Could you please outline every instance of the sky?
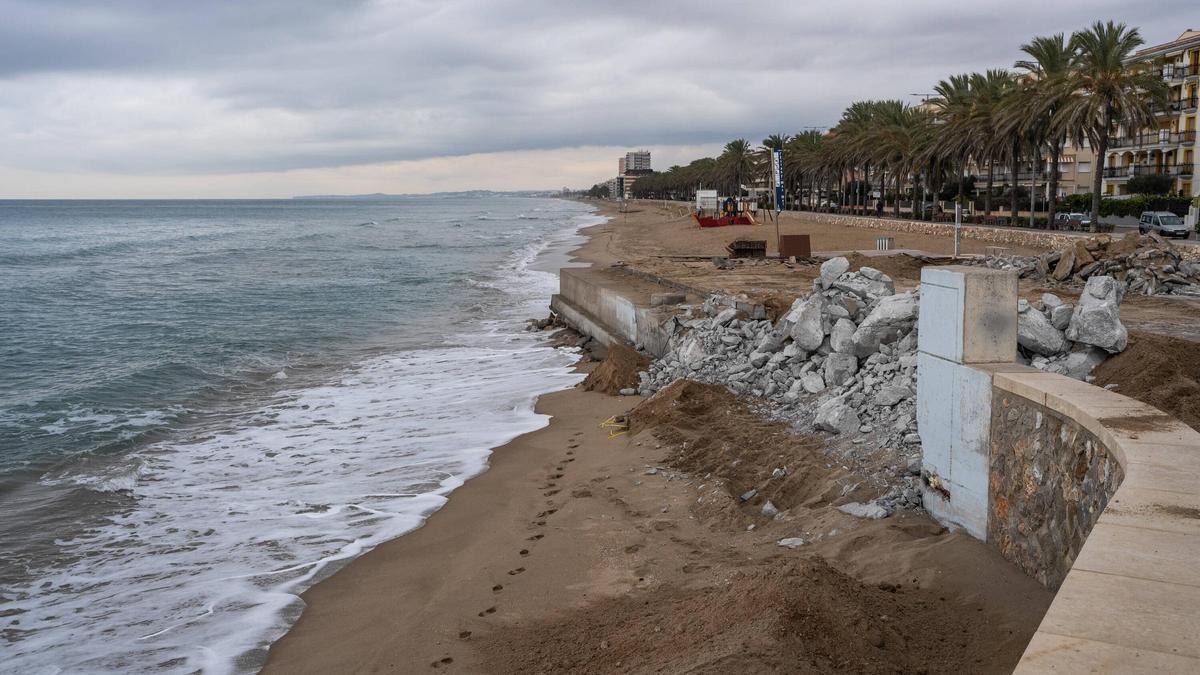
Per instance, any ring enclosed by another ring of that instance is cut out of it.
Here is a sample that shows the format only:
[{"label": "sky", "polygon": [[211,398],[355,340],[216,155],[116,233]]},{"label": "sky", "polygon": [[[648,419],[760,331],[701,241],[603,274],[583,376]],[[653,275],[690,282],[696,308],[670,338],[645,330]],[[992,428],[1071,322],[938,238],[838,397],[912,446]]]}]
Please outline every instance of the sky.
[{"label": "sky", "polygon": [[473,189],[518,190],[586,187],[615,175],[617,157],[632,149],[650,149],[657,170],[716,153],[725,141],[832,126],[848,103],[862,98],[899,98],[915,102],[948,74],[1008,66],[1021,57],[1019,46],[1033,36],[1078,30],[1098,18],[1138,26],[1148,45],[1166,42],[1200,23],[1196,0],[1085,0],[761,2],[417,0],[0,0],[0,198],[213,198],[288,197],[299,194],[416,193]]}]

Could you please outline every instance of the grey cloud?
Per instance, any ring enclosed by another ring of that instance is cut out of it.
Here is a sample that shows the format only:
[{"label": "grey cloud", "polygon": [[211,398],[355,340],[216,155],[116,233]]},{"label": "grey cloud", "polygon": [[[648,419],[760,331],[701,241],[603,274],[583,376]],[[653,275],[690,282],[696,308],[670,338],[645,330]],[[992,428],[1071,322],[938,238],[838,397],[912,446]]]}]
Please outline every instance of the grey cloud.
[{"label": "grey cloud", "polygon": [[1115,18],[1139,26],[1151,42],[1173,39],[1192,5],[1174,0],[1139,6],[1121,0],[1047,2],[873,1],[826,3],[766,2],[748,4],[675,2],[309,1],[219,2],[0,0],[0,164],[22,169],[130,173],[222,173],[336,166],[481,152],[601,145],[702,144],[834,123],[847,102],[863,98],[900,97],[926,91],[947,74],[1012,64],[1020,43],[1035,35],[1080,28],[1095,18]]}]

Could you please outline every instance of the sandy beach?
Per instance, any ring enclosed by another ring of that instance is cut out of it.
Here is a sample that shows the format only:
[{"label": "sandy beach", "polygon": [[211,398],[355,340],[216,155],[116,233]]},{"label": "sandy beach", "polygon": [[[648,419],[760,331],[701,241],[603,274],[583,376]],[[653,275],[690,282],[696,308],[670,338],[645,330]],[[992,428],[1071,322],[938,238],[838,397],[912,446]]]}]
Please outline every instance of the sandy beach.
[{"label": "sandy beach", "polygon": [[[495,450],[488,471],[461,487],[420,529],[375,548],[303,594],[306,610],[291,631],[272,646],[265,673],[459,672],[463,673],[650,672],[1010,672],[1053,596],[980,541],[944,529],[924,515],[903,512],[882,520],[862,520],[837,511],[833,504],[874,497],[854,474],[821,451],[823,439],[799,435],[755,415],[746,402],[717,387],[691,385],[661,394],[633,411],[631,431],[611,437],[603,421],[639,406],[641,398],[612,396],[577,388],[540,397],[536,410],[553,417],[549,425]],[[712,234],[671,224],[669,215],[656,209],[620,215],[587,231],[591,239],[575,255],[598,265],[664,254],[714,254],[732,233]],[[876,231],[829,231],[821,248],[868,248]],[[738,499],[747,485],[767,485],[782,517],[766,518],[757,505]],[[949,242],[928,236],[905,245],[939,252]],[[795,550],[776,544],[787,537],[806,541]],[[786,478],[769,482],[773,470],[785,467]]]}]

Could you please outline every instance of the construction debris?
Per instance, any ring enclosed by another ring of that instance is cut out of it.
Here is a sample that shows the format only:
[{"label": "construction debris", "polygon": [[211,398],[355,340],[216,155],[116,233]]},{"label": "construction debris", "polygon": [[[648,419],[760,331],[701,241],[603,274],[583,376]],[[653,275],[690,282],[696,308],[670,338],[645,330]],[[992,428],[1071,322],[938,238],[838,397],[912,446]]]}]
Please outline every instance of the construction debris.
[{"label": "construction debris", "polygon": [[[642,375],[638,392],[649,396],[680,378],[724,385],[737,394],[747,394],[764,400],[772,417],[789,422],[802,431],[820,430],[835,434],[835,450],[843,460],[860,466],[886,495],[877,502],[887,511],[921,506],[915,477],[906,474],[909,461],[919,456],[919,437],[916,432],[915,397],[917,292],[896,294],[892,278],[868,266],[852,272],[845,257],[825,261],[811,293],[798,299],[775,322],[736,311],[732,298],[711,298],[692,315],[672,318],[666,330],[671,336],[667,352]],[[878,464],[881,448],[893,470],[871,470],[862,463]]]},{"label": "construction debris", "polygon": [[1200,297],[1200,262],[1185,260],[1176,246],[1154,233],[1143,235],[1132,231],[1121,238],[1108,235],[1078,239],[1070,246],[1038,256],[994,255],[977,258],[968,263],[996,269],[1017,270],[1021,277],[1069,286],[1081,285],[1092,277],[1111,276],[1123,285],[1123,290],[1146,295],[1180,295]]}]

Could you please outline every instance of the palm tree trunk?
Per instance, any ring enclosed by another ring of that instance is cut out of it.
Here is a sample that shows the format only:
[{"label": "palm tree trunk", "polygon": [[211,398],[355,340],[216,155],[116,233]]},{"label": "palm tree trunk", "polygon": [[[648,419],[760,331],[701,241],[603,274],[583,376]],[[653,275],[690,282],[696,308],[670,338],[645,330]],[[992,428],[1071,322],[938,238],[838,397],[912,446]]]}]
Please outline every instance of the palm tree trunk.
[{"label": "palm tree trunk", "polygon": [[896,171],[895,182],[895,199],[893,212],[894,216],[897,220],[900,216],[900,202],[902,179],[901,171]]},{"label": "palm tree trunk", "polygon": [[966,164],[966,153],[964,152],[960,157],[958,165],[958,178],[957,201],[960,205],[963,202],[965,187],[964,179]]},{"label": "palm tree trunk", "polygon": [[1016,225],[1018,218],[1018,209],[1017,188],[1019,184],[1018,178],[1019,168],[1019,161],[1020,139],[1014,139],[1012,151],[1012,186],[1010,194],[1010,204],[1011,220],[1010,225]]},{"label": "palm tree trunk", "polygon": [[1103,173],[1108,142],[1108,134],[1111,127],[1112,117],[1111,107],[1106,106],[1103,117],[1103,129],[1097,134],[1096,153],[1097,154],[1095,175],[1093,177],[1093,187],[1091,220],[1094,228],[1099,225],[1099,214],[1101,202],[1101,194]]},{"label": "palm tree trunk", "polygon": [[987,180],[986,191],[984,199],[984,206],[985,216],[990,216],[992,212],[992,206],[991,201],[994,183],[994,163],[989,161]]},{"label": "palm tree trunk", "polygon": [[1061,146],[1057,139],[1051,142],[1051,164],[1049,176],[1047,208],[1048,213],[1047,226],[1053,227],[1056,210],[1056,204],[1058,184],[1058,169],[1061,151]]}]

